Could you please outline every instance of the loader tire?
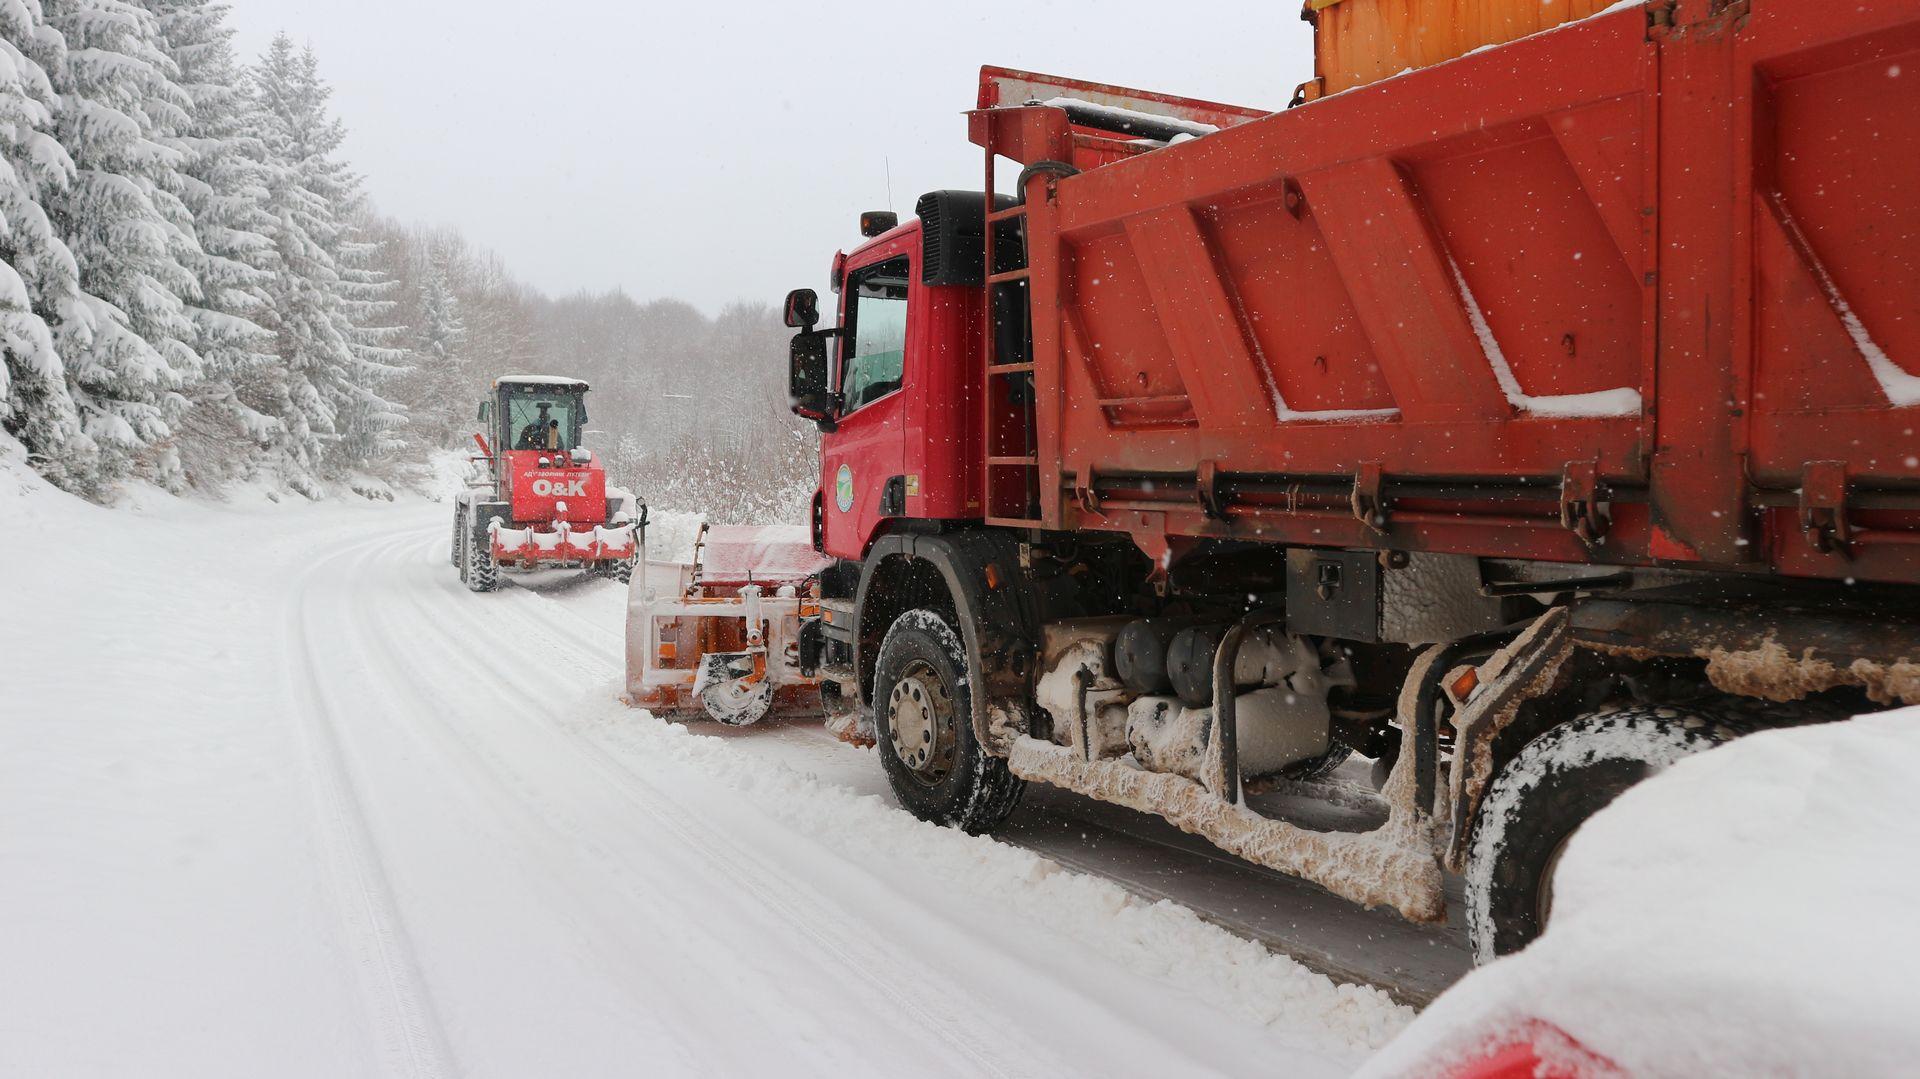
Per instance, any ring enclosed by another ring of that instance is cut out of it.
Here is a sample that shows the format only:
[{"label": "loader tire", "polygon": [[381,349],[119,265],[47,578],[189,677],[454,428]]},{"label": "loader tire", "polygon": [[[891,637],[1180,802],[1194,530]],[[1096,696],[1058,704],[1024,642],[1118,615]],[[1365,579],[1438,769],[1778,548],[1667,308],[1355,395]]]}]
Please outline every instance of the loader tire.
[{"label": "loader tire", "polygon": [[450,562],[457,569],[462,570],[464,579],[464,563],[465,553],[463,547],[463,541],[466,535],[464,508],[456,504],[450,548]]},{"label": "loader tire", "polygon": [[1742,730],[1707,711],[1658,706],[1636,706],[1594,713],[1549,730],[1523,747],[1495,776],[1475,818],[1466,873],[1466,901],[1470,938],[1476,963],[1483,964],[1523,948],[1543,933],[1552,910],[1554,872],[1572,836],[1586,821],[1634,785],[1683,759],[1734,739]]},{"label": "loader tire", "polygon": [[633,559],[624,559],[617,561],[606,561],[590,563],[587,568],[588,574],[593,577],[613,580],[625,585],[630,582],[634,567]]},{"label": "loader tire", "polygon": [[898,802],[920,819],[974,834],[989,832],[1004,821],[1016,805],[1025,783],[1011,773],[1005,761],[989,754],[974,738],[966,649],[958,635],[937,612],[916,609],[903,614],[886,633],[875,662],[874,711],[878,754]]},{"label": "loader tire", "polygon": [[490,543],[482,542],[473,529],[469,528],[467,535],[465,565],[463,578],[470,591],[482,593],[494,591],[498,584],[499,566],[492,553]]}]

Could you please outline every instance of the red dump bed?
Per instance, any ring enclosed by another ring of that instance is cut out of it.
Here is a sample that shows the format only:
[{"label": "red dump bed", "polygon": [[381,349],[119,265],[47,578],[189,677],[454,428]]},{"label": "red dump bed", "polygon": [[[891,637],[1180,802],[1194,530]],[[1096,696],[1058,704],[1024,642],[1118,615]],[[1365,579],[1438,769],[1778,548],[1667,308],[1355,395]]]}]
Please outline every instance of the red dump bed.
[{"label": "red dump bed", "polygon": [[[1031,289],[1033,352],[988,372],[987,513],[999,522],[1130,530],[1149,551],[1202,535],[1616,563],[1670,560],[1823,576],[1920,582],[1920,0],[1684,0],[1623,9],[1258,120],[1220,114],[1220,131],[1143,153],[1071,126],[1063,108],[984,108],[972,115],[974,140],[1022,163],[1060,162],[1027,171],[1028,281],[1015,272],[996,286]],[[1035,382],[1031,413],[1019,387]]]}]

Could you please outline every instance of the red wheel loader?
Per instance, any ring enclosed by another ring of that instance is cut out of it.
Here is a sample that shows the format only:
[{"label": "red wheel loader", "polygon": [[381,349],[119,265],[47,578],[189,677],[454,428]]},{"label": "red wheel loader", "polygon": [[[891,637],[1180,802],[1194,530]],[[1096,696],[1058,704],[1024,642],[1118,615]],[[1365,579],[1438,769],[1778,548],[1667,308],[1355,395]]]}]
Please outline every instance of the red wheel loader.
[{"label": "red wheel loader", "polygon": [[495,379],[490,395],[479,405],[478,418],[486,432],[474,435],[488,477],[456,497],[451,557],[465,585],[477,593],[495,589],[501,568],[581,568],[589,574],[627,582],[644,541],[645,507],[629,491],[608,486],[602,462],[581,444],[588,384],[577,379],[542,375],[509,375]]}]

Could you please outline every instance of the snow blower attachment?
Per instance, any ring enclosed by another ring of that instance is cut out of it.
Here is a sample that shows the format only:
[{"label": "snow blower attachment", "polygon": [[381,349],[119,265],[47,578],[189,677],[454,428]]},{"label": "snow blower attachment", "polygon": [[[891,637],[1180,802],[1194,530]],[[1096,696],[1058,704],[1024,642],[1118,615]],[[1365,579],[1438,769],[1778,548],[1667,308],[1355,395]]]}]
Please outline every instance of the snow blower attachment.
[{"label": "snow blower attachment", "polygon": [[587,383],[557,376],[515,375],[496,379],[491,396],[480,404],[479,419],[489,433],[474,435],[481,453],[472,460],[487,466],[486,479],[456,497],[452,560],[468,588],[479,593],[493,590],[501,568],[579,567],[591,575],[627,581],[644,542],[645,508],[630,492],[608,485],[601,461],[581,444]]},{"label": "snow blower attachment", "polygon": [[802,627],[819,616],[817,574],[830,563],[811,548],[804,526],[703,526],[690,563],[643,562],[631,583],[627,625],[628,693],[630,702],[665,717],[690,715],[700,710],[724,725],[748,725],[770,715],[818,715],[822,708],[820,679],[802,649]]}]

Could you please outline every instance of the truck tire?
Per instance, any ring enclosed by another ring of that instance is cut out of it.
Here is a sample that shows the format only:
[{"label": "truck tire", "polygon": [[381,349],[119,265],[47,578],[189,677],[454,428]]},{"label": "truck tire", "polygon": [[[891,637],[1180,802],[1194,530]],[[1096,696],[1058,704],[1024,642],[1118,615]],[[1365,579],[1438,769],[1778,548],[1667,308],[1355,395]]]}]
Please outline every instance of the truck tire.
[{"label": "truck tire", "polygon": [[467,535],[464,581],[470,591],[483,593],[495,590],[498,583],[499,566],[492,553],[490,543],[480,542],[481,538],[473,528],[469,528]]},{"label": "truck tire", "polygon": [[450,561],[455,568],[462,570],[464,579],[464,557],[463,542],[465,535],[465,507],[456,502],[454,514],[453,527],[450,549]]},{"label": "truck tire", "polygon": [[1466,900],[1470,939],[1477,964],[1521,950],[1541,934],[1551,913],[1554,869],[1577,828],[1629,788],[1681,759],[1730,741],[1740,732],[1702,711],[1656,706],[1637,706],[1594,713],[1549,730],[1526,745],[1497,772],[1475,817],[1466,876]]},{"label": "truck tire", "polygon": [[958,635],[937,612],[921,609],[904,613],[886,633],[875,664],[874,709],[878,754],[898,802],[920,819],[974,834],[989,832],[1003,822],[1017,803],[1025,783],[1012,774],[1005,761],[992,756],[974,739],[966,650]]}]

